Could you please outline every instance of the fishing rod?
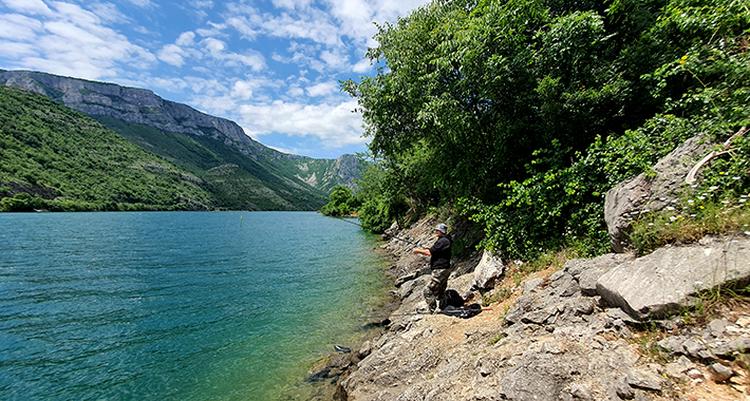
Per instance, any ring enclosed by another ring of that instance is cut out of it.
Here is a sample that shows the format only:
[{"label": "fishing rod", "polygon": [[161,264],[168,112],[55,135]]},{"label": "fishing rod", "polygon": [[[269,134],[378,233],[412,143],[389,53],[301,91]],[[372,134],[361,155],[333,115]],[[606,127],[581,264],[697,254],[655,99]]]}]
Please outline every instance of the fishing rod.
[{"label": "fishing rod", "polygon": [[[409,244],[414,245],[418,247],[424,247],[418,242],[416,242],[398,237],[399,236],[391,235],[389,233],[389,237]],[[339,220],[359,227],[364,229],[364,227],[360,224],[342,217],[334,216],[328,216]]]},{"label": "fishing rod", "polygon": [[389,317],[398,316],[409,316],[424,315],[439,314],[443,314],[451,316],[460,312],[473,311],[492,311],[492,308],[482,307],[484,308],[471,308],[448,310],[441,310],[434,313],[430,312],[409,312],[395,313],[389,314]]}]

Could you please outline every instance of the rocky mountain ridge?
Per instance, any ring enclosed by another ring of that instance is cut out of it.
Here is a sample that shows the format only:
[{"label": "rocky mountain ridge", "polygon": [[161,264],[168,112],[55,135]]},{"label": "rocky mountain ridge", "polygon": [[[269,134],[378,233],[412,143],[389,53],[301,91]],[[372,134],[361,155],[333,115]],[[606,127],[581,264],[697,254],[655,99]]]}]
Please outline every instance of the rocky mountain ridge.
[{"label": "rocky mountain ridge", "polygon": [[[319,159],[283,153],[265,146],[249,137],[236,122],[203,113],[187,105],[163,99],[149,90],[30,71],[0,71],[0,85],[10,86],[44,95],[71,108],[98,119],[106,125],[150,151],[157,153],[178,164],[189,164],[173,153],[171,148],[188,146],[191,153],[201,153],[204,143],[196,144],[189,142],[164,144],[162,138],[155,138],[156,134],[146,137],[138,133],[145,127],[171,135],[177,134],[201,141],[212,140],[211,147],[226,147],[213,152],[238,153],[254,162],[249,175],[262,184],[268,184],[269,179],[277,182],[266,186],[265,192],[271,191],[277,194],[275,204],[282,208],[316,208],[322,204],[331,188],[339,184],[353,186],[356,179],[360,177],[364,164],[360,159],[352,155],[344,155],[336,159]],[[214,168],[234,163],[223,160],[216,160],[202,169]],[[298,203],[294,198],[294,192],[305,193],[308,200]]]}]

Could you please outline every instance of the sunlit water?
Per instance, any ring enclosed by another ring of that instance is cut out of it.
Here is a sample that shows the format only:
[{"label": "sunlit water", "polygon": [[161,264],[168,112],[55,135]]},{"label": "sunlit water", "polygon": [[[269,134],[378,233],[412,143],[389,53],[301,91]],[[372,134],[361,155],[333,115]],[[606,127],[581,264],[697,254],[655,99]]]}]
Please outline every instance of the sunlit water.
[{"label": "sunlit water", "polygon": [[375,240],[353,225],[313,213],[295,212],[257,212],[195,213],[160,213],[0,214],[0,400],[251,400],[304,399],[312,386],[303,382],[312,363],[331,350],[333,344],[356,342],[366,317],[382,301],[385,290],[384,259],[373,251]]}]

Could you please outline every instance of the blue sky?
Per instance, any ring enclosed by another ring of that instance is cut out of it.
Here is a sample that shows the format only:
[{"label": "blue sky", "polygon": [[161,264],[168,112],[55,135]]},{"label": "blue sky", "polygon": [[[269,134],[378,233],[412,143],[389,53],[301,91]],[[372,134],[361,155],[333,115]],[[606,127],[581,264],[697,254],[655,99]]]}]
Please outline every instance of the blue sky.
[{"label": "blue sky", "polygon": [[168,1],[146,0],[98,1],[0,0],[0,69],[28,69],[88,79],[106,81],[150,89],[167,99],[185,103],[205,112],[234,120],[253,138],[282,151],[316,157],[335,157],[341,154],[365,150],[361,116],[353,112],[357,102],[339,90],[337,81],[374,74],[373,68],[364,56],[367,48],[377,46],[372,38],[376,30],[374,23],[393,22],[428,0],[292,0],[222,1],[202,0]]}]

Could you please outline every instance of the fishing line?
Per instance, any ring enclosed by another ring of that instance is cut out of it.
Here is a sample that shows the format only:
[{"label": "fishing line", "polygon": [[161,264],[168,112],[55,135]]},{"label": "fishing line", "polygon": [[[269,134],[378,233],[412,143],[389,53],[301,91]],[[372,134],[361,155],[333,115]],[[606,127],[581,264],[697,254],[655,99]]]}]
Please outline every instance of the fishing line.
[{"label": "fishing line", "polygon": [[[419,242],[415,242],[410,240],[404,239],[394,235],[389,235],[389,237],[409,244],[414,245],[418,247],[423,247]],[[334,216],[329,216],[327,217],[332,217],[338,220],[354,225],[364,229],[364,227],[360,224],[342,217]]]},{"label": "fishing line", "polygon": [[395,313],[389,314],[389,317],[407,316],[430,315],[437,314],[441,314],[449,316],[454,316],[450,313],[456,313],[460,311],[472,311],[470,310],[479,311],[491,311],[494,309],[486,307],[474,309],[467,308],[469,309],[440,310],[435,312],[409,312]]}]

